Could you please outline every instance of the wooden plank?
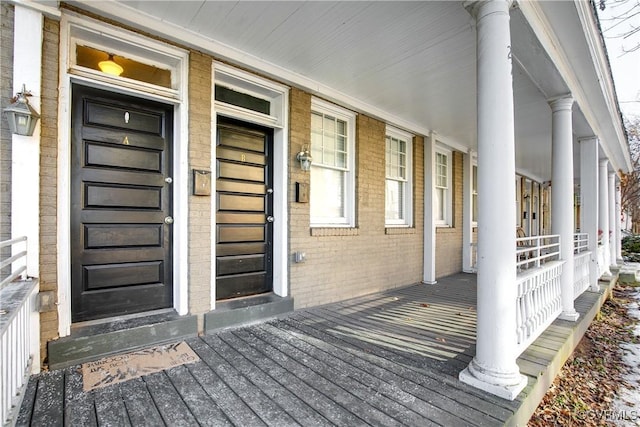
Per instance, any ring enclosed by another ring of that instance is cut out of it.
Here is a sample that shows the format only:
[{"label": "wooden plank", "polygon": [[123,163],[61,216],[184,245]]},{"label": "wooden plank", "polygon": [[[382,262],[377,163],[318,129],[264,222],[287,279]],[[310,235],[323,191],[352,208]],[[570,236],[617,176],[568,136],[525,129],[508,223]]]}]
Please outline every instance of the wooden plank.
[{"label": "wooden plank", "polygon": [[[378,346],[358,341],[344,336],[336,337],[318,328],[316,323],[305,324],[291,319],[286,319],[282,322],[288,327],[305,333],[321,342],[332,345],[332,354],[340,356],[348,362],[356,364],[369,372],[385,370],[395,381],[399,381],[413,393],[432,404],[436,408],[459,418],[478,419],[488,416],[500,419],[504,419],[512,414],[515,404],[482,392],[443,375],[433,368],[434,363],[423,361],[422,365],[416,366],[398,361],[396,354]],[[457,425],[457,423],[445,423],[445,425]]]},{"label": "wooden plank", "polygon": [[295,423],[292,417],[285,412],[264,393],[243,376],[243,374],[217,354],[218,353],[201,339],[193,347],[200,357],[227,385],[231,389],[268,425],[290,425]]},{"label": "wooden plank", "polygon": [[165,373],[161,371],[150,375],[144,376],[143,379],[150,394],[162,418],[167,425],[176,427],[197,425],[198,423],[188,407],[174,387]]},{"label": "wooden plank", "polygon": [[261,349],[264,355],[297,377],[299,381],[303,381],[327,396],[331,396],[331,399],[359,418],[358,425],[364,424],[373,425],[383,425],[387,426],[396,425],[400,425],[397,421],[388,416],[371,405],[367,402],[360,399],[353,395],[349,390],[337,385],[325,377],[310,369],[306,365],[305,359],[305,366],[293,358],[252,334],[248,328],[234,330],[234,335],[240,338],[255,349]]},{"label": "wooden plank", "polygon": [[186,366],[182,365],[171,369],[164,372],[168,377],[184,402],[198,421],[199,425],[215,427],[233,426],[222,410],[218,406],[209,396],[196,380]]},{"label": "wooden plank", "polygon": [[[409,407],[401,404],[384,392],[384,383],[376,378],[366,374],[346,364],[336,363],[336,359],[331,359],[323,358],[322,352],[312,347],[306,347],[307,352],[294,345],[298,340],[291,335],[282,332],[270,325],[261,325],[251,328],[251,332],[266,342],[270,343],[284,353],[297,360],[304,360],[307,368],[311,369],[320,375],[347,390],[356,397],[361,399],[397,422],[404,425],[433,425],[433,423]],[[403,395],[408,400],[414,400],[409,395]]]},{"label": "wooden plank", "polygon": [[125,404],[120,392],[118,385],[113,385],[94,390],[93,392],[95,403],[96,417],[99,425],[114,426],[131,426]]},{"label": "wooden plank", "polygon": [[63,418],[64,396],[64,371],[52,371],[40,377],[38,384],[33,412],[31,420],[31,425],[42,426],[48,426],[61,425]]},{"label": "wooden plank", "polygon": [[[229,388],[226,383],[203,361],[185,365],[191,374],[231,422],[232,424],[242,426],[262,426],[266,425],[252,410],[243,400],[238,397],[234,391]],[[200,339],[193,339],[186,341],[191,347],[201,357],[199,349],[203,344]]]},{"label": "wooden plank", "polygon": [[332,425],[329,421],[313,409],[303,400],[291,392],[255,365],[245,354],[241,353],[224,341],[217,335],[204,336],[204,341],[229,363],[235,367],[257,387],[299,423],[305,426],[315,426]]},{"label": "wooden plank", "polygon": [[16,422],[16,426],[29,426],[31,423],[32,416],[35,403],[37,389],[39,380],[41,375],[33,375],[29,380],[21,406],[17,416]]},{"label": "wooden plank", "polygon": [[80,366],[74,366],[64,370],[65,375],[64,414],[64,420],[67,425],[78,426],[97,426],[96,413],[92,394],[83,392],[83,378]]},{"label": "wooden plank", "polygon": [[463,421],[458,418],[442,411],[419,397],[411,391],[407,391],[403,382],[389,375],[388,371],[375,367],[367,363],[360,365],[352,358],[339,358],[337,354],[340,350],[319,340],[314,340],[305,334],[288,328],[283,322],[278,322],[277,327],[271,324],[265,325],[261,328],[321,362],[341,373],[356,380],[370,390],[376,390],[376,395],[381,394],[397,404],[395,409],[400,409],[400,415],[386,412],[406,425],[438,425],[445,422],[451,425],[458,425]]},{"label": "wooden plank", "polygon": [[264,372],[279,383],[293,394],[297,396],[304,396],[305,402],[334,425],[343,426],[363,425],[363,421],[348,411],[338,403],[331,399],[325,394],[315,388],[313,384],[309,384],[305,381],[301,380],[279,364],[270,359],[265,353],[263,349],[253,347],[230,331],[217,334],[220,338],[242,354],[251,359],[254,364]]},{"label": "wooden plank", "polygon": [[132,426],[143,425],[163,425],[164,421],[157,408],[142,378],[137,378],[115,385],[120,388],[120,393],[124,401],[130,422]]}]

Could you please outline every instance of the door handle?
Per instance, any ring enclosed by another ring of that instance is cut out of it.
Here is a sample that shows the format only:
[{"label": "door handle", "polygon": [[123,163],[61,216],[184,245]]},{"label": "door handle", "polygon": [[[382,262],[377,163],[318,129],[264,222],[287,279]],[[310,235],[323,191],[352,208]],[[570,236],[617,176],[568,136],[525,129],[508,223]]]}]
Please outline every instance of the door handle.
[{"label": "door handle", "polygon": [[166,177],[164,180],[166,183],[171,184],[173,181],[171,177]]},{"label": "door handle", "polygon": [[272,223],[274,222],[274,217],[272,216],[267,216],[266,219],[267,222]]},{"label": "door handle", "polygon": [[174,221],[174,219],[170,216],[166,216],[164,220],[165,224],[172,224]]}]

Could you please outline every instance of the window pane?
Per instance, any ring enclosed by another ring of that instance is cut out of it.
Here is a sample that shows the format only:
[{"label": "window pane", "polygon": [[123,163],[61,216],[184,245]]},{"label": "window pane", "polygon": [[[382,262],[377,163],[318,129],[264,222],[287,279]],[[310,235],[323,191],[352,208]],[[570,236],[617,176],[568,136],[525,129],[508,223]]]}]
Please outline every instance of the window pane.
[{"label": "window pane", "polygon": [[333,218],[335,219],[344,218],[344,200],[345,182],[344,178],[345,172],[325,168],[316,166],[312,166],[311,171],[311,204],[310,202],[311,216],[314,218]]},{"label": "window pane", "polygon": [[404,184],[405,183],[393,180],[386,180],[385,216],[387,220],[400,220],[404,219]]},{"label": "window pane", "polygon": [[444,202],[445,196],[444,189],[438,188],[435,191],[435,201],[434,199],[435,207],[434,211],[435,213],[435,217],[436,221],[445,221],[445,206]]},{"label": "window pane", "polygon": [[346,136],[347,135],[346,126],[346,122],[338,119],[337,122],[337,133],[340,135]]}]

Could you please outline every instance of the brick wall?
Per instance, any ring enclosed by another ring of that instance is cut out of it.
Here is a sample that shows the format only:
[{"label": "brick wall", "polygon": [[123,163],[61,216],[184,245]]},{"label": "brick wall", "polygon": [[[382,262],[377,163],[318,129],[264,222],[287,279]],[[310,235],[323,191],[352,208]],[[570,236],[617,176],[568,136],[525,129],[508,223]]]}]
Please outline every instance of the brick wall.
[{"label": "brick wall", "polygon": [[[189,195],[189,309],[190,313],[200,314],[209,311],[211,302],[210,295],[211,271],[211,197]],[[189,70],[189,160],[190,168],[210,170],[211,164],[211,89],[212,57],[193,51],[190,53]]]},{"label": "brick wall", "polygon": [[[1,71],[0,76],[0,109],[4,108],[9,104],[9,100],[14,96],[13,89],[13,60],[14,6],[6,2],[0,2],[0,67]],[[0,131],[0,241],[11,239],[11,176],[12,172],[11,157],[12,137],[4,114],[1,114]],[[4,258],[11,256],[11,247],[0,248],[0,256]],[[10,267],[7,267],[0,272],[0,279],[10,274]]]},{"label": "brick wall", "polygon": [[309,183],[309,172],[301,172],[294,155],[305,145],[310,146],[311,95],[292,88],[290,99],[290,201],[290,250],[306,252],[307,261],[299,264],[291,263],[290,270],[291,293],[294,298],[296,308],[318,305],[417,282],[422,279],[423,236],[423,139],[419,136],[414,142],[414,227],[407,229],[385,229],[384,207],[385,199],[385,123],[361,114],[357,116],[356,125],[356,169],[357,227],[353,229],[332,228],[311,230],[309,226],[309,203],[295,203],[294,191],[295,181]]},{"label": "brick wall", "polygon": [[[40,170],[40,291],[53,291],[57,295],[58,288],[57,279],[57,174],[58,128],[59,45],[59,22],[45,17],[44,24],[42,54],[41,121]],[[41,334],[41,355],[43,359],[46,354],[46,343],[50,340],[58,337],[58,314],[56,309],[40,314]]]},{"label": "brick wall", "polygon": [[463,153],[453,150],[452,161],[452,182],[453,192],[452,196],[453,206],[453,210],[452,215],[453,223],[450,228],[440,227],[436,228],[436,277],[441,277],[460,272],[462,268],[463,223]]}]

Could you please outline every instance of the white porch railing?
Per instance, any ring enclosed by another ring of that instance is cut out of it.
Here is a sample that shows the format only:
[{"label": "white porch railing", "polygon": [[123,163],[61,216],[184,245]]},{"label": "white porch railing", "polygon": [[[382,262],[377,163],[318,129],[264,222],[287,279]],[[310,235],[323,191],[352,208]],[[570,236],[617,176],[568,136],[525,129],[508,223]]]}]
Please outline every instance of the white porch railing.
[{"label": "white porch railing", "polygon": [[522,237],[516,239],[516,258],[517,256],[516,266],[519,272],[525,270],[533,268],[537,268],[552,260],[559,260],[560,239],[560,235],[542,235],[540,236]]},{"label": "white porch railing", "polygon": [[588,233],[576,233],[574,236],[574,299],[578,298],[583,292],[587,290],[590,284],[590,270],[589,265],[591,253],[588,249],[589,237]]},{"label": "white porch railing", "polygon": [[[28,279],[25,274],[26,270],[27,241],[26,237],[0,242],[0,248],[24,243],[25,248],[14,255],[0,262],[0,269],[10,266],[12,272],[0,282],[0,425],[13,424],[22,399],[24,389],[33,370],[39,369],[39,317],[35,303],[39,288],[38,279]],[[15,280],[22,275],[21,280]]]},{"label": "white porch railing", "polygon": [[564,263],[559,258],[560,237],[556,235],[540,236],[517,238],[517,260],[516,264],[518,269],[517,280],[516,327],[518,354],[526,349],[558,316],[562,312],[560,277]]}]

